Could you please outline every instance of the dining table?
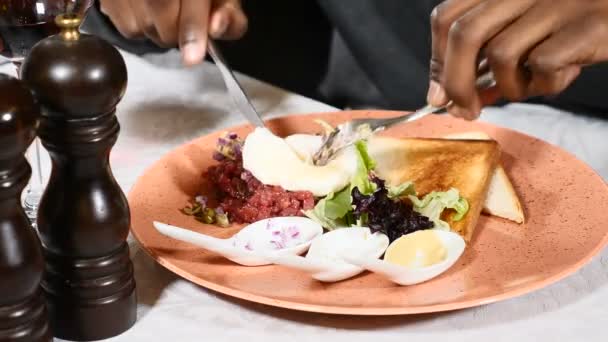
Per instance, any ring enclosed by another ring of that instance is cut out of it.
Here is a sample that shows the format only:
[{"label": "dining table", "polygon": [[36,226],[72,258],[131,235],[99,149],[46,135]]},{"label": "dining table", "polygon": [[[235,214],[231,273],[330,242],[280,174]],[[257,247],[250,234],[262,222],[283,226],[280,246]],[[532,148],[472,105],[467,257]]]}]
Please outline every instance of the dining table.
[{"label": "dining table", "polygon": [[[289,341],[330,341],[334,342],[379,341],[385,342],[482,341],[608,341],[608,248],[604,250],[589,263],[572,275],[540,290],[512,299],[457,311],[416,315],[390,316],[343,316],[293,311],[248,302],[216,293],[182,279],[159,265],[140,247],[135,239],[128,237],[134,264],[138,299],[138,321],[129,331],[106,341],[150,342]],[[121,51],[127,65],[129,81],[126,93],[117,110],[121,133],[111,155],[112,170],[124,192],[128,193],[140,175],[164,154],[194,138],[246,122],[233,106],[216,66],[207,62],[191,68],[181,67],[178,51],[138,56]],[[565,149],[593,167],[606,180],[608,176],[608,118],[577,114],[540,105],[522,103],[484,109],[480,120],[535,136]],[[265,118],[308,113],[333,112],[339,109],[241,74],[236,74],[257,109]],[[42,166],[46,173],[51,169],[49,155],[42,153]],[[14,73],[10,65],[1,65],[0,72]],[[589,203],[605,207],[608,211],[608,203]]]}]

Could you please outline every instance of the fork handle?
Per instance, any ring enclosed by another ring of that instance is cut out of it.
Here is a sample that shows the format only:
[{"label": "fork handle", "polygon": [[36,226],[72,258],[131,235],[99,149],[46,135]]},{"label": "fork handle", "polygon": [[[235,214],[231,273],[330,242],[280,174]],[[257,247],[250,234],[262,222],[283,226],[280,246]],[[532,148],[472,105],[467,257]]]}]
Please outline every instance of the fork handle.
[{"label": "fork handle", "polygon": [[[446,110],[452,103],[450,100],[446,105],[438,107],[433,106],[429,104],[415,111],[415,112],[396,117],[384,119],[385,120],[377,120],[370,124],[370,129],[375,130],[381,128],[387,128],[393,125],[403,122],[407,122],[416,120],[430,114],[437,114]],[[492,71],[488,69],[487,71],[479,76],[476,81],[476,89],[483,90],[496,86],[496,82]]]},{"label": "fork handle", "polygon": [[400,123],[405,122],[417,120],[427,115],[440,113],[444,111],[446,107],[445,106],[437,107],[428,104],[422,108],[421,108],[414,112],[399,116],[384,119],[374,120],[369,123],[370,128],[373,132],[378,129],[382,129],[387,128]]}]

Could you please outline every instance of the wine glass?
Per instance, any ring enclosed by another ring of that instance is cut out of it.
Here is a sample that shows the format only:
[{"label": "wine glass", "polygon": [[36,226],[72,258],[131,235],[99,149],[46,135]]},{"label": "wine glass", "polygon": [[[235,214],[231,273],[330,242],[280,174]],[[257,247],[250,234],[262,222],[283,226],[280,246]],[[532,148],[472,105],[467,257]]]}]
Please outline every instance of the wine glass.
[{"label": "wine glass", "polygon": [[[33,46],[41,40],[59,32],[59,28],[55,24],[55,17],[60,14],[70,13],[83,16],[94,0],[0,0],[0,59],[8,60],[16,66],[16,76],[20,77],[20,65]],[[43,169],[40,156],[41,146],[39,139],[35,139],[27,154],[32,168],[32,175],[23,199],[23,205],[26,213],[35,227],[39,202],[44,190],[46,174]]]}]

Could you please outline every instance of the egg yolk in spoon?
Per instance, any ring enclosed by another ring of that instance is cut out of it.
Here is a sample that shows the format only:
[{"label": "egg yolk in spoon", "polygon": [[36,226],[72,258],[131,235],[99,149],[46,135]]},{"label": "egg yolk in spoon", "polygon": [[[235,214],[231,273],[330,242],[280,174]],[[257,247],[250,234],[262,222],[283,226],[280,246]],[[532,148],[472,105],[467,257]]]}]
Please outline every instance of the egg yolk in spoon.
[{"label": "egg yolk in spoon", "polygon": [[445,260],[447,256],[447,250],[439,236],[432,230],[423,230],[402,236],[393,242],[388,248],[385,254],[384,260],[394,264],[411,268],[418,268],[430,266],[441,262]]}]

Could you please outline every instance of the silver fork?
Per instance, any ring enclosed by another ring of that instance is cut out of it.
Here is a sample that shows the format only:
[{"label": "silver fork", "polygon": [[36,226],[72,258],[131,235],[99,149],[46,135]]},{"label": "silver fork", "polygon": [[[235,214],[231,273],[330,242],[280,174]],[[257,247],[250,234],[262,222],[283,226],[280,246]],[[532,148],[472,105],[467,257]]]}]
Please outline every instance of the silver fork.
[{"label": "silver fork", "polygon": [[[325,165],[337,152],[347,147],[352,145],[357,141],[364,138],[370,134],[390,127],[396,124],[417,120],[430,114],[436,114],[445,111],[452,103],[450,100],[445,106],[435,107],[428,104],[413,113],[409,113],[404,115],[390,118],[375,119],[371,118],[361,119],[355,119],[339,125],[329,134],[325,138],[322,145],[319,149],[313,156],[313,164],[320,166]],[[487,89],[492,87],[496,84],[493,73],[487,66],[487,61],[485,59],[480,63],[478,71],[482,74],[477,78],[476,85],[478,89]]]}]

